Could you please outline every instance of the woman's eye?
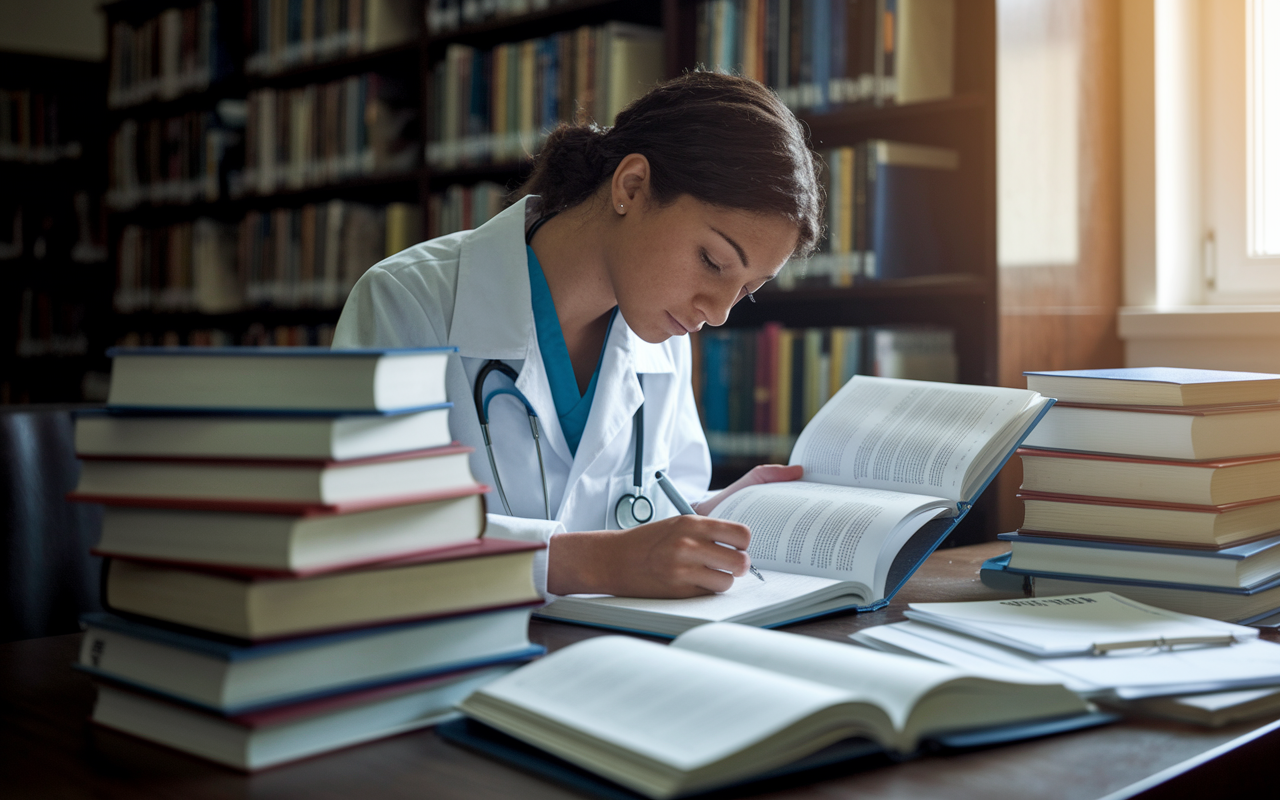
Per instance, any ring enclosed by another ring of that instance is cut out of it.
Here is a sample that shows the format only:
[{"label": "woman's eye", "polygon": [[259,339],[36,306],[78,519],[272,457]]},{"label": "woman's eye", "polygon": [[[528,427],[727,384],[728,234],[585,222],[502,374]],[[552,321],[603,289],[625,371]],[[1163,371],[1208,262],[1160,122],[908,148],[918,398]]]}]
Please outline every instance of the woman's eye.
[{"label": "woman's eye", "polygon": [[700,253],[703,263],[709,268],[718,273],[722,272],[722,268],[710,259],[705,250]]}]

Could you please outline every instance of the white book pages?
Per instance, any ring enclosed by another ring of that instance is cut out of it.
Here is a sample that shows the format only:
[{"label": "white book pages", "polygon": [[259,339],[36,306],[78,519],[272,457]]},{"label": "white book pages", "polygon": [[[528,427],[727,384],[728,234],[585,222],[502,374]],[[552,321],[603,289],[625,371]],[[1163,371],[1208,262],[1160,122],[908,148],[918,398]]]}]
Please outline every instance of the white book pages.
[{"label": "white book pages", "polygon": [[942,498],[871,489],[833,486],[800,481],[752,486],[737,492],[714,510],[710,516],[744,524],[752,531],[748,552],[755,567],[847,581],[857,584],[870,601],[884,596],[888,571],[899,550],[921,526],[933,518],[955,515],[952,503]]},{"label": "white book pages", "polygon": [[1024,390],[855,376],[825,405],[801,433],[789,462],[805,466],[805,481],[942,496],[956,503],[969,501],[1047,401],[1037,393]]}]

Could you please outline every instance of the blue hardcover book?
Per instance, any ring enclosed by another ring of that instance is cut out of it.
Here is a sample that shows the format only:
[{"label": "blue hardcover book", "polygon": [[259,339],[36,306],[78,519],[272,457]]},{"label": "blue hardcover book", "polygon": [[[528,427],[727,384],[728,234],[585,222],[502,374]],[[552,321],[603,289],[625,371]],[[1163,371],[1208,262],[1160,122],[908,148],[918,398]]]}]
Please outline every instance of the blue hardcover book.
[{"label": "blue hardcover book", "polygon": [[954,219],[946,211],[946,197],[951,196],[959,165],[958,153],[947,149],[879,140],[868,142],[870,242],[874,267],[870,277],[885,279],[903,278],[946,272],[959,236],[953,231]]},{"label": "blue hardcover book", "polygon": [[320,347],[235,347],[227,348],[113,348],[106,353],[113,358],[112,380],[107,405],[116,410],[175,410],[229,413],[321,412],[331,414],[388,413],[437,407],[446,402],[445,365],[456,347],[334,350]]},{"label": "blue hardcover book", "polygon": [[260,644],[248,644],[232,639],[103,612],[82,615],[81,622],[86,631],[75,667],[81,671],[228,716],[406,681],[534,658],[546,651],[528,641],[527,630],[531,605],[417,622],[395,624]]},{"label": "blue hardcover book", "polygon": [[[821,113],[830,110],[829,98],[830,82],[833,73],[832,64],[832,0],[813,0],[810,6],[814,19],[809,29],[813,39],[810,46],[813,54],[813,80],[814,92],[812,109],[816,112]],[[842,1],[834,0],[837,5]]]},{"label": "blue hardcover book", "polygon": [[747,525],[752,534],[748,553],[765,580],[744,574],[723,593],[684,600],[639,600],[628,598],[589,596],[559,598],[536,613],[549,618],[659,636],[675,636],[704,622],[733,622],[762,627],[776,627],[840,611],[869,611],[884,607],[961,520],[1054,401],[1025,390],[890,379],[858,375],[848,382],[803,429],[789,460],[806,468],[803,481],[759,485],[740,490],[711,511],[711,516]]},{"label": "blue hardcover book", "polygon": [[1280,576],[1246,587],[1230,587],[1106,577],[1091,575],[1026,570],[1009,567],[1010,553],[986,560],[979,574],[984,585],[1006,591],[1020,591],[1030,596],[1051,596],[1108,591],[1151,605],[1183,613],[1243,624],[1252,624],[1273,616],[1280,607]]},{"label": "blue hardcover book", "polygon": [[1280,534],[1218,550],[1033,535],[1022,533],[1005,533],[997,538],[1011,542],[1011,568],[1035,572],[1090,575],[1099,577],[1147,580],[1178,584],[1207,585],[1240,588],[1265,584],[1280,575]]},{"label": "blue hardcover book", "polygon": [[1024,372],[1028,387],[1066,402],[1171,406],[1190,406],[1280,402],[1280,375],[1275,374],[1161,367],[1137,367],[1104,369]]}]

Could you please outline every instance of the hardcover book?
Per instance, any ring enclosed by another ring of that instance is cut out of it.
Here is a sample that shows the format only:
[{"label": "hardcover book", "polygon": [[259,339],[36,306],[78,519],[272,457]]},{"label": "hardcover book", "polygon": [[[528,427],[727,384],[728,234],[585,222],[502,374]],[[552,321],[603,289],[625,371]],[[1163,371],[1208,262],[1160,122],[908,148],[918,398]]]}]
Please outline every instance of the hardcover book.
[{"label": "hardcover book", "polygon": [[550,618],[671,636],[708,621],[727,621],[770,627],[841,610],[882,608],[960,520],[1052,401],[1025,390],[856,376],[827,403],[800,435],[789,462],[805,466],[803,481],[752,486],[738,492],[714,509],[712,516],[747,525],[753,531],[748,555],[766,580],[744,575],[725,593],[680,600],[646,599],[600,596],[570,596],[557,599],[538,613]]}]

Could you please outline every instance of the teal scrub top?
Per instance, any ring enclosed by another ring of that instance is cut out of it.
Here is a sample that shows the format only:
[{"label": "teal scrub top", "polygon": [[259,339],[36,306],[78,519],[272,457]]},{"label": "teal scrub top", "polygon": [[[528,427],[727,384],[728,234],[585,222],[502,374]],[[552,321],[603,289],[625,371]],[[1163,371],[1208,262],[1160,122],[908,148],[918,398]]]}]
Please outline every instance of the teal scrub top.
[{"label": "teal scrub top", "polygon": [[[571,453],[575,455],[588,419],[604,354],[603,347],[586,391],[580,395],[577,382],[560,325],[553,298],[539,262],[532,247],[526,246],[532,305],[536,334],[558,419]],[[607,342],[617,311],[616,306],[611,314],[605,338]]]}]

